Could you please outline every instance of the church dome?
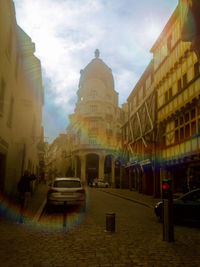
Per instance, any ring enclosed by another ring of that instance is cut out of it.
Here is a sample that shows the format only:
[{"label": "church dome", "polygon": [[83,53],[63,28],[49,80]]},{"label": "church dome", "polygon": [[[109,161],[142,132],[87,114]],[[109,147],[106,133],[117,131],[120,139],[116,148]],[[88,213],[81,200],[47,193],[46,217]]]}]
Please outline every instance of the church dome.
[{"label": "church dome", "polygon": [[104,83],[105,87],[109,89],[114,90],[114,81],[112,73],[112,71],[99,57],[99,51],[97,48],[95,52],[95,58],[84,68],[85,69],[80,71],[81,75],[79,83],[79,88],[81,88],[87,80],[92,79],[96,79],[100,80]]}]

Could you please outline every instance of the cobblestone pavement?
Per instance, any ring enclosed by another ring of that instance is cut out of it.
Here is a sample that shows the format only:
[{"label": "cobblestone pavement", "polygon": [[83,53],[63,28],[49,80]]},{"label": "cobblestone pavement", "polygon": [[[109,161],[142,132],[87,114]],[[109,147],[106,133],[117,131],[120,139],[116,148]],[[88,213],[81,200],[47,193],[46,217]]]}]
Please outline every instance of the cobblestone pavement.
[{"label": "cobblestone pavement", "polygon": [[[88,209],[85,215],[76,211],[67,214],[67,225],[72,225],[63,229],[63,214],[57,213],[47,214],[43,215],[39,223],[35,224],[27,221],[23,225],[5,220],[1,220],[0,225],[0,257],[1,261],[0,266],[29,266],[40,267],[51,266],[60,267],[89,266],[93,267],[100,266],[104,267],[115,266],[172,266],[176,267],[189,266],[197,267],[200,266],[200,229],[183,226],[175,226],[175,242],[170,243],[162,241],[162,225],[158,222],[153,213],[153,209],[147,206],[141,205],[117,196],[103,192],[101,189],[90,189],[88,200]],[[111,234],[105,231],[105,213],[111,211],[116,212],[116,232]],[[56,224],[61,226],[55,228]]]},{"label": "cobblestone pavement", "polygon": [[138,192],[133,189],[133,190],[126,189],[110,188],[103,188],[99,190],[101,190],[108,193],[124,198],[128,199],[134,202],[139,203],[148,207],[154,207],[157,202],[161,200],[158,198],[153,198],[152,196],[143,194]]}]

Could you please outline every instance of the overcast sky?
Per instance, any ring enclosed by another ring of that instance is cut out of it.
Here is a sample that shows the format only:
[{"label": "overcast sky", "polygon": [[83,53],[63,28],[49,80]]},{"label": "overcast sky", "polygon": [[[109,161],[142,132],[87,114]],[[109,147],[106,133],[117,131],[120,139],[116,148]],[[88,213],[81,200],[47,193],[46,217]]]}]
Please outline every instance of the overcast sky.
[{"label": "overcast sky", "polygon": [[124,103],[152,57],[149,51],[165,25],[173,11],[178,4],[178,0],[14,0],[16,10],[17,24],[30,36],[36,47],[35,55],[41,60],[43,79],[43,83],[45,90],[45,104],[43,110],[43,121],[45,132],[45,137],[49,137],[48,141],[51,142],[60,133],[65,133],[68,122],[68,114],[73,113],[77,99],[76,96],[80,75],[80,70],[84,68],[94,57],[94,52],[97,47],[100,51],[100,57],[112,70],[115,83],[115,89],[119,94],[119,104]]}]

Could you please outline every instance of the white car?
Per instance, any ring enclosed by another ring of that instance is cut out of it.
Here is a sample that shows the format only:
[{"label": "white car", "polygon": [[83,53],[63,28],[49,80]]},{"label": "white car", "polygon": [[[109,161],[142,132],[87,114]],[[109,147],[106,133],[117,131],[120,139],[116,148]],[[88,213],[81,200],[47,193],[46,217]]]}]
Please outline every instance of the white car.
[{"label": "white car", "polygon": [[79,178],[67,177],[63,177],[65,178],[57,178],[54,180],[47,193],[47,206],[56,205],[84,205],[86,200],[86,193],[84,188],[83,187]]},{"label": "white car", "polygon": [[106,188],[110,187],[109,186],[109,183],[105,181],[102,179],[97,179],[97,180],[93,182],[93,187]]}]

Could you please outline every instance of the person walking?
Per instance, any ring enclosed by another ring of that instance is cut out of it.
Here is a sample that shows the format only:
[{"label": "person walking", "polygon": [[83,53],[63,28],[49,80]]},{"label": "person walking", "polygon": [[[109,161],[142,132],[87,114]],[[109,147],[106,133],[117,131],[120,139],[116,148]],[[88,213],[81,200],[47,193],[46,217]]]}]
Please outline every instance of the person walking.
[{"label": "person walking", "polygon": [[31,187],[30,183],[31,179],[29,171],[26,170],[18,183],[19,200],[20,208],[20,222],[23,222],[23,218],[24,214],[25,211],[28,206],[30,199],[31,191]]}]

